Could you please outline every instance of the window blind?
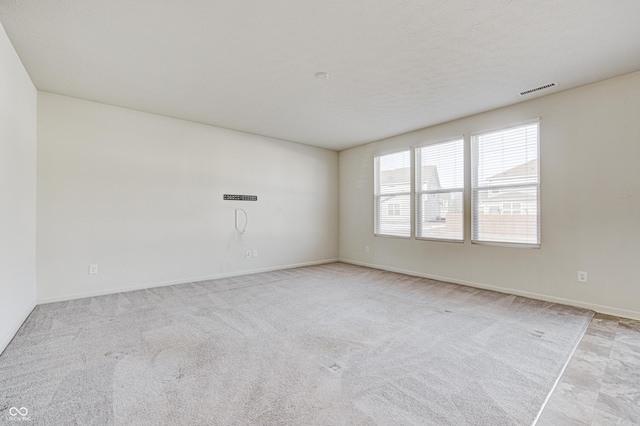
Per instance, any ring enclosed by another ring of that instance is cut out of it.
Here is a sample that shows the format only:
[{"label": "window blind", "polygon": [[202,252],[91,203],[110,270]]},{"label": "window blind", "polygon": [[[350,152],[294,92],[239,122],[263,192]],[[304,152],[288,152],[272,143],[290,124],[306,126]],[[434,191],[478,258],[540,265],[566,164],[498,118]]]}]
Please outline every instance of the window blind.
[{"label": "window blind", "polygon": [[375,188],[374,192],[375,204],[375,235],[406,237],[411,237],[411,184],[410,149],[385,155],[376,156],[374,160],[375,170]]},{"label": "window blind", "polygon": [[528,124],[496,131],[474,135],[471,140],[472,150],[472,242],[481,242],[522,245],[540,247],[540,213],[539,204],[540,194],[539,171],[539,122]]},{"label": "window blind", "polygon": [[427,239],[464,241],[464,143],[463,139],[449,141],[416,148],[416,238]]}]

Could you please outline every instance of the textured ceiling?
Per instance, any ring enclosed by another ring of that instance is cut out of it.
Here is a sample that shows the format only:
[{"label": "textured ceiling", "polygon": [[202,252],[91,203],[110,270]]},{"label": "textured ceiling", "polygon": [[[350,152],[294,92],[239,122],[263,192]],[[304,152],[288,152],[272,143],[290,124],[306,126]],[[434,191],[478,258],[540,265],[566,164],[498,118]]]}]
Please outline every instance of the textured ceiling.
[{"label": "textured ceiling", "polygon": [[[550,93],[640,70],[640,0],[348,0],[301,1],[297,0],[250,1],[246,0],[0,0],[0,20],[37,88],[41,90],[287,140],[339,150]],[[518,92],[557,80],[559,87],[519,98]],[[314,76],[319,70],[331,73],[331,79],[321,81]]]}]

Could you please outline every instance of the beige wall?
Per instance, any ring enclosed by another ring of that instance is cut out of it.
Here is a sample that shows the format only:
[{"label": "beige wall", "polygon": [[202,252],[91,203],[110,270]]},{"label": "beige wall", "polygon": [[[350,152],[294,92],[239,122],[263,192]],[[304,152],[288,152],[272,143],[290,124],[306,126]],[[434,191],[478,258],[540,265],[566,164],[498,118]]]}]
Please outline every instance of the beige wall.
[{"label": "beige wall", "polygon": [[[592,308],[601,311],[640,319],[640,72],[576,89],[555,94],[340,152],[340,257],[345,261],[405,272]],[[468,155],[469,134],[541,117],[541,249],[522,249],[470,244],[470,195],[466,193],[466,242],[462,244],[373,237],[373,155],[464,135]],[[588,271],[588,284],[577,283],[577,270]],[[365,245],[370,245],[370,253],[365,253]]]},{"label": "beige wall", "polygon": [[35,288],[35,225],[36,201],[36,90],[1,25],[0,26],[0,351],[1,353],[17,331],[22,322],[35,306],[36,299]]},{"label": "beige wall", "polygon": [[[37,248],[38,300],[44,302],[290,266],[321,262],[338,258],[338,156],[336,152],[46,93],[38,92],[38,225]],[[242,236],[234,229],[234,210],[243,207],[249,215],[247,230]],[[258,195],[258,202],[222,201],[224,193]],[[88,264],[99,264],[98,275],[88,275]],[[258,257],[245,258],[245,251],[258,249]]]}]

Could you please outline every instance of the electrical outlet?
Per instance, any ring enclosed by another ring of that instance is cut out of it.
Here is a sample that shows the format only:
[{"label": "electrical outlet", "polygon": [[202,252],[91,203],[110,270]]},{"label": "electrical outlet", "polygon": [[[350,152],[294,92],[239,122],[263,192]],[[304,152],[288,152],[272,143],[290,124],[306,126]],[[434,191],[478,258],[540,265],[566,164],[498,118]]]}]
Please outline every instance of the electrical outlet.
[{"label": "electrical outlet", "polygon": [[258,257],[258,251],[259,250],[255,249],[253,251],[253,257]]},{"label": "electrical outlet", "polygon": [[247,250],[246,253],[246,257],[249,258],[250,258],[252,254],[251,250]]},{"label": "electrical outlet", "polygon": [[587,272],[583,271],[578,271],[578,282],[587,283],[588,281],[588,276]]},{"label": "electrical outlet", "polygon": [[98,273],[98,265],[96,264],[90,264],[88,273],[91,275],[97,275]]},{"label": "electrical outlet", "polygon": [[369,253],[370,250],[368,245],[366,246],[365,247],[365,253]]}]

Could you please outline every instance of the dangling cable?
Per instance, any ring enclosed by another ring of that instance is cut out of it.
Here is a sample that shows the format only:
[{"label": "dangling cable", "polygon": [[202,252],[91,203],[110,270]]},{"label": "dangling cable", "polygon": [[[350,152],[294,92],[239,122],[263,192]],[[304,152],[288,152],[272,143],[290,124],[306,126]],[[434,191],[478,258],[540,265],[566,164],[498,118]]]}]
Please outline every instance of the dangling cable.
[{"label": "dangling cable", "polygon": [[[235,227],[237,231],[241,234],[243,234],[246,230],[246,229],[248,222],[248,215],[246,211],[244,209],[240,208],[236,208],[235,211]],[[239,229],[238,224],[238,212],[241,211],[245,216],[245,222],[242,230]]]}]

